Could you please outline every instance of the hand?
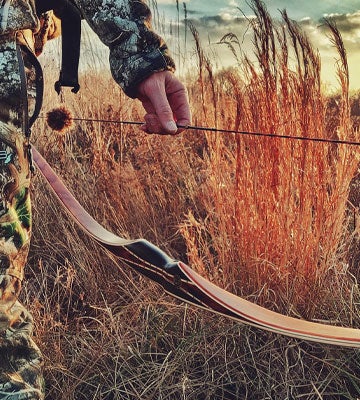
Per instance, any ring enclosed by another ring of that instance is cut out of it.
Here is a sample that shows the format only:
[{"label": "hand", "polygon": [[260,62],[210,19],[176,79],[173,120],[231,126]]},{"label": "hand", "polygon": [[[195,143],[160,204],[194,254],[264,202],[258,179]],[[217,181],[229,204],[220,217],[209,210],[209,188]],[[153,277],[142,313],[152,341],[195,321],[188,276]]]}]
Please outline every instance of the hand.
[{"label": "hand", "polygon": [[[171,71],[163,71],[154,73],[138,85],[138,93],[137,98],[141,101],[144,108],[147,113],[144,118],[145,122],[141,129],[148,133],[171,134],[173,135],[181,132],[191,123],[191,115],[186,90],[184,86],[175,76]],[[179,129],[178,125],[183,127]]]}]

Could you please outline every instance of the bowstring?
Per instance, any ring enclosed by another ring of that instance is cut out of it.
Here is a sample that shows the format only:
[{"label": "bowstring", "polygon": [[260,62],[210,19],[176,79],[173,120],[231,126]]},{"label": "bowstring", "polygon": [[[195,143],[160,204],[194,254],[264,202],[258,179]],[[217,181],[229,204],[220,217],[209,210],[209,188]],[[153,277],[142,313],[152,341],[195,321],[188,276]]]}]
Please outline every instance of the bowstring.
[{"label": "bowstring", "polygon": [[[261,132],[253,131],[237,130],[216,128],[212,127],[189,125],[178,125],[178,128],[190,130],[209,132],[228,134],[245,135],[250,136],[263,137],[292,140],[305,141],[343,145],[356,146],[360,146],[360,142],[349,140],[314,137],[302,136],[295,136],[286,134]],[[142,125],[145,123],[139,121],[117,120],[102,119],[90,118],[83,118],[75,117],[71,119],[74,121],[91,122],[107,123],[112,124],[135,125]],[[40,116],[39,118],[45,119],[45,116]]]}]

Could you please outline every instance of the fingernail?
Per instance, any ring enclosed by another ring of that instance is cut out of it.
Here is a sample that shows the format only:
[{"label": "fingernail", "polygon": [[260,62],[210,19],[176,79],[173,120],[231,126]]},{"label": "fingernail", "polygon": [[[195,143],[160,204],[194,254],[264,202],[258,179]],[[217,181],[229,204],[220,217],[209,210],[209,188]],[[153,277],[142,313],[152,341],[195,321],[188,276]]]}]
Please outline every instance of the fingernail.
[{"label": "fingernail", "polygon": [[173,121],[168,121],[165,125],[165,129],[169,132],[174,132],[174,134],[177,130],[178,129],[176,123]]}]

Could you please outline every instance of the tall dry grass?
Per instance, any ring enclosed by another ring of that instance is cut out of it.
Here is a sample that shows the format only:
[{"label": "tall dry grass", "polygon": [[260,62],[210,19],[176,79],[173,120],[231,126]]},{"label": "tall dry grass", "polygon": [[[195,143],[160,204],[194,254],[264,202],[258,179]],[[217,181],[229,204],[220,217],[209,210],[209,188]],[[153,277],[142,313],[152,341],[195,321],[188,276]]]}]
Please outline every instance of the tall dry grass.
[{"label": "tall dry grass", "polygon": [[[358,307],[359,298],[357,265],[349,252],[359,242],[355,224],[348,224],[346,206],[350,183],[357,167],[357,153],[351,147],[257,137],[190,132],[174,137],[147,135],[132,126],[88,121],[76,122],[72,130],[63,135],[52,132],[42,118],[37,122],[33,140],[79,200],[100,223],[124,237],[144,237],[183,261],[186,253],[190,265],[216,283],[270,308],[292,315],[319,319],[330,323],[359,327]],[[36,340],[44,354],[46,365],[47,400],[116,399],[354,399],[360,396],[360,362],[357,351],[310,343],[261,331],[188,307],[165,295],[160,288],[109,257],[78,229],[54,199],[41,178],[33,179],[34,231],[23,298],[34,315]],[[195,27],[191,27],[200,64],[197,82],[189,79],[188,86],[195,124],[237,129],[345,139],[352,137],[345,53],[337,27],[328,21],[341,56],[340,70],[341,90],[336,102],[337,116],[329,120],[330,101],[321,91],[319,57],[297,25],[282,12],[283,23],[279,26],[269,16],[262,2],[252,1],[258,20],[253,26],[256,62],[238,53],[241,68],[214,74],[211,60],[203,50]],[[139,104],[124,97],[107,72],[88,71],[81,78],[82,91],[76,96],[66,92],[63,99],[75,116],[98,119],[141,120],[143,112]],[[58,105],[60,101],[53,92],[47,91],[44,112]],[[49,62],[45,69],[47,86],[51,87],[57,76]],[[358,198],[353,190],[351,202],[357,207]]]},{"label": "tall dry grass", "polygon": [[[351,181],[358,168],[359,156],[357,148],[330,144],[239,135],[220,136],[212,133],[206,135],[207,144],[204,159],[209,177],[202,186],[201,201],[206,211],[205,215],[196,214],[190,209],[188,220],[183,225],[182,232],[188,243],[190,261],[200,272],[233,291],[249,295],[258,292],[262,303],[277,303],[275,307],[311,318],[317,314],[316,306],[320,295],[325,301],[336,302],[337,293],[332,290],[329,297],[329,289],[337,276],[347,273],[346,242],[349,238],[347,223],[347,203]],[[320,76],[320,58],[298,25],[282,12],[282,23],[273,22],[261,1],[253,1],[252,6],[257,19],[252,24],[256,62],[241,54],[237,57],[242,68],[215,78],[209,74],[205,56],[199,51],[199,76],[203,105],[199,104],[195,113],[199,119],[204,108],[203,117],[208,125],[250,132],[281,133],[308,138],[353,139],[354,135],[349,109],[348,73],[345,50],[338,30],[331,21],[325,21],[334,36],[334,43],[339,52],[338,76],[341,83],[337,125],[330,130],[327,118],[327,99],[322,91]]]}]

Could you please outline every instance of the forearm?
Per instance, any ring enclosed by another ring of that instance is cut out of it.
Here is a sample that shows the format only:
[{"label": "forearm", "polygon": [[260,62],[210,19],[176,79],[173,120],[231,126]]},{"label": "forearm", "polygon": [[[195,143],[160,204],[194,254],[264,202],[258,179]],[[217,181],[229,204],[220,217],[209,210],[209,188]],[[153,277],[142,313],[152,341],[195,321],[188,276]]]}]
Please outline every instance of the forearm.
[{"label": "forearm", "polygon": [[109,0],[75,0],[76,4],[83,16],[103,43],[110,48],[110,67],[114,78],[130,97],[135,97],[138,84],[155,71],[168,70],[172,71],[176,68],[165,43],[151,28],[151,16],[149,8],[143,1],[125,0],[121,1]]}]

